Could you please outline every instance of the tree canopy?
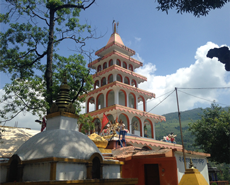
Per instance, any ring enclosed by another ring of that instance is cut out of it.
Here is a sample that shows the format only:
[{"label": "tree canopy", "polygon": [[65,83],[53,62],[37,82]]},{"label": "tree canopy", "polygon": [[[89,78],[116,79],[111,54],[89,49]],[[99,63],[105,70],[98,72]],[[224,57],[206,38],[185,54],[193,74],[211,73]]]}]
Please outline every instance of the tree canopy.
[{"label": "tree canopy", "polygon": [[[86,62],[82,54],[82,48],[85,44],[86,40],[94,37],[94,33],[89,24],[80,24],[79,15],[81,10],[85,10],[91,6],[95,0],[87,0],[83,1],[75,0],[7,0],[1,2],[1,6],[3,6],[5,12],[0,13],[0,22],[1,26],[5,25],[3,30],[0,34],[0,72],[7,73],[11,78],[12,83],[8,84],[4,87],[5,95],[0,99],[0,103],[4,103],[4,107],[0,111],[0,115],[5,121],[13,118],[23,111],[29,111],[37,115],[41,115],[48,111],[50,106],[56,98],[59,91],[59,87],[65,72],[71,89],[71,99],[79,113],[80,107],[78,97],[92,88],[93,81],[89,71],[86,67]],[[79,53],[68,57],[60,56],[58,50],[58,45],[62,42],[67,39],[79,45]],[[9,118],[9,112],[12,113]]]},{"label": "tree canopy", "polygon": [[189,129],[195,137],[195,145],[200,147],[203,151],[211,154],[211,160],[215,161],[219,163],[230,163],[230,159],[229,155],[230,151],[230,108],[226,111],[222,109],[222,108],[215,104],[212,104],[211,107],[203,111],[203,115],[201,115],[201,119],[198,120],[190,124]]},{"label": "tree canopy", "polygon": [[178,14],[179,13],[192,13],[195,17],[205,16],[213,9],[222,8],[226,3],[230,2],[230,0],[188,0],[166,0],[168,1],[162,0],[157,0],[157,1],[159,4],[160,5],[156,8],[159,10],[165,11],[167,14],[169,10],[175,8]]}]

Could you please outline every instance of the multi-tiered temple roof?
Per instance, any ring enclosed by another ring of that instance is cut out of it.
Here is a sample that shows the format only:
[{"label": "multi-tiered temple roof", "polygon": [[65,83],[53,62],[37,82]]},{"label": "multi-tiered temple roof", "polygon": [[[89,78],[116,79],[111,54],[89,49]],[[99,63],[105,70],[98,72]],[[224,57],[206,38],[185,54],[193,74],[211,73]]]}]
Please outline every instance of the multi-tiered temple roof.
[{"label": "multi-tiered temple roof", "polygon": [[147,112],[147,100],[150,99],[155,98],[155,94],[151,92],[139,88],[139,84],[147,81],[147,78],[135,72],[136,69],[144,65],[141,62],[131,57],[135,55],[135,51],[125,46],[120,36],[117,32],[117,26],[114,22],[114,30],[107,44],[95,53],[99,58],[89,63],[88,67],[96,70],[96,72],[93,76],[94,82],[94,89],[86,95],[86,113],[94,117],[94,122],[99,128],[96,125],[96,130],[100,130],[101,120],[104,112],[112,122],[115,120],[122,120],[131,134],[135,134],[144,137],[155,138],[154,127],[155,129],[155,123],[160,122],[165,120],[165,117]]}]

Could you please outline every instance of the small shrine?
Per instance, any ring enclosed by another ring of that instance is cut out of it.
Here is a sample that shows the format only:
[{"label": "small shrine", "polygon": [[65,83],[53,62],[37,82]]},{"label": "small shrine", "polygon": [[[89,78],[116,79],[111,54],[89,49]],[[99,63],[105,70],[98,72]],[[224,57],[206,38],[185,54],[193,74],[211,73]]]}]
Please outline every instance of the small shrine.
[{"label": "small shrine", "polygon": [[0,180],[1,184],[39,184],[92,184],[137,184],[138,180],[134,178],[125,179],[121,178],[121,166],[124,163],[117,160],[109,160],[104,158],[102,154],[92,140],[88,136],[78,132],[77,115],[75,114],[75,110],[69,98],[69,87],[65,77],[62,84],[60,87],[60,92],[56,101],[51,107],[50,112],[46,117],[47,119],[47,126],[46,130],[35,135],[25,142],[14,154],[7,163],[1,163]]}]

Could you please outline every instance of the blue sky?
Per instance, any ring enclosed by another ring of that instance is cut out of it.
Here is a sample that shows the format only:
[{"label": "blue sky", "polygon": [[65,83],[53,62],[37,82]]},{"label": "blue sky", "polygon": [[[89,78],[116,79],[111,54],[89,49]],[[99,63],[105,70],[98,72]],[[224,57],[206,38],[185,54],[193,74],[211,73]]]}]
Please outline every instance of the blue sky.
[{"label": "blue sky", "polygon": [[[217,10],[212,10],[207,16],[198,18],[190,14],[177,14],[175,10],[170,10],[168,14],[156,10],[157,3],[153,0],[142,1],[132,0],[101,1],[101,0],[92,5],[89,9],[81,12],[80,19],[82,23],[88,22],[96,31],[98,36],[104,35],[102,38],[89,40],[85,49],[90,49],[97,50],[106,45],[112,32],[112,20],[119,22],[118,32],[122,39],[125,45],[136,51],[135,58],[143,62],[144,66],[136,71],[148,77],[148,82],[140,84],[140,88],[156,93],[156,97],[172,90],[176,87],[221,87],[226,86],[230,87],[230,72],[226,72],[223,65],[215,59],[208,59],[205,56],[210,48],[217,47],[224,45],[230,46],[230,2],[222,8]],[[212,101],[215,100],[223,106],[230,105],[229,97],[230,93],[229,89],[223,90],[183,90],[198,97]],[[210,102],[190,96],[180,92],[179,94],[181,110],[186,110],[198,107],[206,107],[210,106]],[[152,111],[152,113],[163,114],[176,111],[175,95],[174,94]],[[75,48],[75,44],[71,41],[65,41],[60,45],[59,49],[60,54],[67,56],[76,53]],[[33,123],[26,123],[25,116],[21,115],[17,120],[21,126],[36,128],[41,126],[30,125]],[[0,73],[0,89],[4,86],[6,82],[9,82],[7,75]],[[161,101],[166,97],[164,96],[148,103],[148,111]],[[10,123],[14,124],[15,120]],[[94,59],[98,58],[94,55]],[[5,92],[0,91],[0,94]]]}]

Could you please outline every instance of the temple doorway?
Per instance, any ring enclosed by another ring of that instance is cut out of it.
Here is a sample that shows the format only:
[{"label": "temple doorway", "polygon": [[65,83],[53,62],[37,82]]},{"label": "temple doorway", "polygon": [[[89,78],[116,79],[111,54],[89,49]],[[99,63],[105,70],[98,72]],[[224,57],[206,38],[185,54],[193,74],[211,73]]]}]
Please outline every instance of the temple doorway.
[{"label": "temple doorway", "polygon": [[145,185],[160,185],[159,170],[158,164],[144,164],[145,181]]}]

